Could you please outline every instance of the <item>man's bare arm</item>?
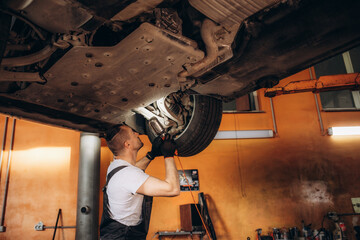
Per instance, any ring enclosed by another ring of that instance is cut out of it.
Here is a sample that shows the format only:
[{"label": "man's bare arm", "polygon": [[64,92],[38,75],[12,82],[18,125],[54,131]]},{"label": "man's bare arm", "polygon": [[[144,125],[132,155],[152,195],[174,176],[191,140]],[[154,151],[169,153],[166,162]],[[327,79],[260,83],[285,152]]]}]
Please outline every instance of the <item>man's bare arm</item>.
[{"label": "man's bare arm", "polygon": [[140,187],[137,191],[137,193],[138,193],[149,196],[177,196],[180,194],[180,190],[179,177],[173,157],[168,157],[166,158],[165,159],[165,163],[166,175],[165,180],[161,180],[157,178],[153,177],[150,176]]},{"label": "man's bare arm", "polygon": [[136,162],[135,166],[145,171],[145,170],[148,166],[150,164],[151,160],[146,157],[144,157],[142,158]]}]

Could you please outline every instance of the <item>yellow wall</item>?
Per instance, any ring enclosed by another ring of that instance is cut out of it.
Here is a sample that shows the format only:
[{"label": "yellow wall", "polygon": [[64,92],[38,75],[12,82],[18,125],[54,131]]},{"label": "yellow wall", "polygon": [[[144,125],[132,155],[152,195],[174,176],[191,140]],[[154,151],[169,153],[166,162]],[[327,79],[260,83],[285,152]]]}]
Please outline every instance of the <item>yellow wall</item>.
[{"label": "yellow wall", "polygon": [[[255,229],[262,228],[266,234],[273,227],[301,227],[301,219],[315,228],[319,228],[324,214],[329,211],[346,212],[353,212],[350,197],[360,197],[359,181],[360,177],[360,156],[359,149],[360,137],[331,137],[321,133],[313,93],[300,93],[275,97],[273,101],[279,136],[271,139],[262,139],[214,140],[206,150],[194,157],[180,158],[184,169],[199,169],[200,189],[205,194],[218,239],[255,239]],[[34,230],[34,225],[40,221],[49,226],[54,226],[58,209],[63,210],[63,225],[72,226],[76,224],[76,199],[80,132],[43,125],[18,119],[11,167],[8,197],[5,217],[6,233],[0,233],[0,239],[51,239],[53,232],[52,228],[39,232]],[[155,198],[152,217],[148,239],[152,239],[156,231],[175,231],[180,228],[180,216],[179,205],[192,203],[192,198],[189,192],[182,192],[178,198]],[[273,129],[269,99],[262,97],[264,91],[260,91],[260,104],[265,113],[252,113],[224,114],[220,130]],[[325,127],[345,125],[360,125],[360,112],[321,112]],[[0,194],[1,204],[4,189],[7,157],[10,141],[12,119],[10,118],[5,153],[1,169]],[[103,143],[101,162],[101,187],[105,182],[105,172],[113,156]],[[150,164],[147,173],[160,178],[164,178],[164,166],[162,158],[157,158]],[[74,239],[75,230],[67,229],[58,231],[57,239]],[[309,79],[307,70],[282,81]],[[138,155],[142,156],[151,149],[147,136],[142,136],[145,145]],[[360,224],[357,217],[346,217],[346,222],[350,230],[351,223]],[[3,133],[4,118],[3,114],[0,118],[0,133]],[[194,192],[196,200],[198,192]]]}]

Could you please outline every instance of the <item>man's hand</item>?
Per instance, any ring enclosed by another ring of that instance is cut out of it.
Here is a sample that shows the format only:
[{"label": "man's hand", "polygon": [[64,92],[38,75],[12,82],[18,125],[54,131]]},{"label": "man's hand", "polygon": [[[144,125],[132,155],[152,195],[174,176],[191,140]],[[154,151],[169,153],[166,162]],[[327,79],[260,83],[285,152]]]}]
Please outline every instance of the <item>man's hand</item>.
[{"label": "man's hand", "polygon": [[160,149],[163,142],[163,141],[160,136],[159,136],[155,138],[152,144],[152,148],[150,152],[147,153],[146,157],[150,159],[148,160],[153,160],[155,157],[163,155],[162,154],[161,149]]},{"label": "man's hand", "polygon": [[169,157],[173,157],[175,155],[176,145],[176,144],[173,139],[171,139],[170,135],[167,134],[160,148],[161,150],[161,152],[164,157],[164,158]]},{"label": "man's hand", "polygon": [[166,135],[164,140],[161,145],[160,149],[165,158],[165,169],[166,173],[165,180],[161,180],[154,177],[149,176],[149,178],[145,181],[143,185],[141,185],[137,191],[137,193],[150,196],[178,196],[180,193],[180,188],[179,175],[176,168],[175,162],[173,157],[176,149],[175,141],[171,139],[170,135]]}]

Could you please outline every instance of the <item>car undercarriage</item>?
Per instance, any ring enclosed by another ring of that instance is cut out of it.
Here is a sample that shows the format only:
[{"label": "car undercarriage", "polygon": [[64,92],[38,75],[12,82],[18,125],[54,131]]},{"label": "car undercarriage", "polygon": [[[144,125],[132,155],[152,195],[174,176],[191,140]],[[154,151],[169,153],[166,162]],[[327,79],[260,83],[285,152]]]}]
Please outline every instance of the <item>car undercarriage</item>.
[{"label": "car undercarriage", "polygon": [[358,11],[360,4],[357,0],[331,1],[290,0],[286,1],[267,0],[237,1],[207,1],[193,0],[185,1],[135,0],[127,1],[49,0],[4,0],[0,6],[1,29],[0,42],[1,65],[0,70],[0,112],[82,131],[103,133],[109,127],[124,122],[138,131],[146,134],[152,139],[161,132],[167,132],[184,146],[178,153],[184,156],[191,156],[203,150],[213,139],[220,124],[222,101],[229,101],[258,89],[272,87],[282,79],[330,57],[359,45],[360,37]]}]

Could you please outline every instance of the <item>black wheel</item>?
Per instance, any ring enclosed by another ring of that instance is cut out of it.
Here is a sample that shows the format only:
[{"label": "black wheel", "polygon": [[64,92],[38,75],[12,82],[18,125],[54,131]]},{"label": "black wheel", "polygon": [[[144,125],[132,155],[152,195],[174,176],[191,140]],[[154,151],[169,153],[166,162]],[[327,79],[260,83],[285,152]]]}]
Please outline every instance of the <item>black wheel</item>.
[{"label": "black wheel", "polygon": [[10,29],[11,21],[11,16],[7,14],[0,11],[0,64],[1,66],[1,61],[4,54]]},{"label": "black wheel", "polygon": [[[219,128],[222,116],[222,101],[208,96],[200,95],[192,95],[193,105],[193,109],[191,117],[190,115],[190,120],[183,132],[182,132],[174,138],[178,148],[178,155],[180,156],[187,157],[195,155],[199,153],[205,149],[211,142],[215,136]],[[147,128],[147,135],[152,142],[156,136],[148,127],[148,124],[146,124]]]}]

